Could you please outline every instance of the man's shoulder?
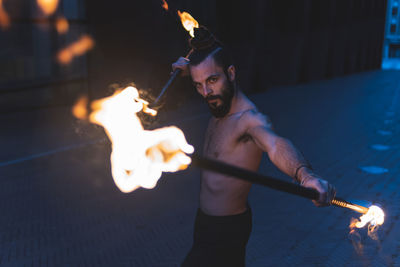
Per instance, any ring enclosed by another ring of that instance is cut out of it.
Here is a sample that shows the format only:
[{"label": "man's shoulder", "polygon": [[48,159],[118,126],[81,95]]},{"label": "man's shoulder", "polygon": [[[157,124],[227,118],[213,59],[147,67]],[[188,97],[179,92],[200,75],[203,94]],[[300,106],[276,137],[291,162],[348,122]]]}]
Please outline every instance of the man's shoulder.
[{"label": "man's shoulder", "polygon": [[250,109],[243,112],[240,119],[241,123],[242,124],[247,128],[258,127],[256,126],[272,127],[272,123],[269,117],[265,114],[264,114],[257,110],[257,108],[252,108],[254,109]]},{"label": "man's shoulder", "polygon": [[243,120],[269,120],[269,117],[265,114],[261,112],[256,108],[253,108],[246,110],[242,113],[241,118]]}]

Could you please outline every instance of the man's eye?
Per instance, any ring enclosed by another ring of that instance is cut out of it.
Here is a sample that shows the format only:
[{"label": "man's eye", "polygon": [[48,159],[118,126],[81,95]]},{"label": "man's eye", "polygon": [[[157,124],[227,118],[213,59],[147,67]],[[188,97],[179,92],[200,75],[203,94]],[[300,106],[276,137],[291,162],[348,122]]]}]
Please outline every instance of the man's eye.
[{"label": "man's eye", "polygon": [[213,77],[209,79],[210,84],[211,83],[215,83],[217,80],[217,78],[215,77]]}]

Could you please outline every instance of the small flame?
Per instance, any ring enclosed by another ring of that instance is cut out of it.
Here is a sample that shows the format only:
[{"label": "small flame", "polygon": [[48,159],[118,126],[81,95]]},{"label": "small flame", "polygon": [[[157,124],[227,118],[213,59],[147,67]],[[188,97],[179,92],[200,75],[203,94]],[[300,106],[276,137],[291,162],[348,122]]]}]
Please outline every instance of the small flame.
[{"label": "small flame", "polygon": [[364,227],[366,224],[370,224],[372,226],[378,226],[383,224],[384,222],[384,216],[385,216],[383,211],[380,207],[373,205],[369,207],[368,212],[360,217],[360,221],[355,222],[354,225],[355,227],[360,228]]},{"label": "small flame", "polygon": [[58,6],[59,2],[59,0],[37,0],[37,3],[40,8],[45,15],[48,16],[53,14],[56,10]]},{"label": "small flame", "polygon": [[58,17],[56,21],[56,29],[59,34],[65,34],[69,29],[69,24],[66,18],[64,17]]},{"label": "small flame", "polygon": [[94,42],[92,38],[88,35],[83,35],[80,39],[75,42],[71,44],[67,47],[58,52],[57,58],[59,63],[64,64],[68,64],[72,61],[74,57],[80,56],[87,52],[88,51],[93,48],[94,44]]},{"label": "small flame", "polygon": [[194,28],[198,28],[199,26],[199,24],[189,13],[185,12],[180,12],[178,9],[178,14],[181,20],[181,22],[184,28],[188,31],[192,38],[193,36],[194,38]]},{"label": "small flame", "polygon": [[166,0],[162,0],[163,2],[162,6],[167,12],[169,8],[168,6],[168,2],[167,4]]},{"label": "small flame", "polygon": [[3,6],[3,0],[0,0],[0,28],[4,30],[8,29],[10,26],[10,19],[8,15]]},{"label": "small flame", "polygon": [[[183,133],[179,128],[173,126],[157,129],[150,131],[145,130],[136,114],[142,110],[151,115],[157,114],[155,111],[148,108],[148,102],[139,98],[139,93],[135,87],[130,86],[121,91],[115,92],[112,96],[95,101],[90,105],[93,111],[89,116],[89,120],[104,127],[107,134],[112,143],[111,163],[112,167],[112,175],[117,186],[122,192],[128,193],[140,187],[149,188],[153,188],[161,176],[162,172],[173,172],[184,169],[191,163],[191,159],[184,153],[192,153],[194,150],[192,146],[187,143]],[[80,103],[75,106],[81,106],[84,104]]]}]

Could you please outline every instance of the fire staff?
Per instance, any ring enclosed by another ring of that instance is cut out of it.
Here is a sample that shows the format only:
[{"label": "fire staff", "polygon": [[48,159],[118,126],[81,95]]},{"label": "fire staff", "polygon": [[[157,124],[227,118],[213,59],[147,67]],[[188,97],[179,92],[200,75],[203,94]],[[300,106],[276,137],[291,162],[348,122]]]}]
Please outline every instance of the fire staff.
[{"label": "fire staff", "polygon": [[[241,90],[236,80],[236,69],[226,48],[219,42],[204,28],[198,28],[192,41],[193,52],[189,58],[180,58],[172,65],[173,69],[181,69],[183,75],[190,75],[197,91],[205,100],[212,115],[206,133],[203,151],[204,156],[215,159],[253,171],[258,170],[263,151],[267,153],[272,163],[304,187],[312,188],[318,191],[320,195],[318,200],[313,202],[317,206],[328,206],[335,195],[335,188],[315,173],[302,155],[289,140],[276,134],[269,118],[258,111],[256,106],[247,98]],[[246,181],[203,170],[201,179],[200,204],[195,220],[193,245],[181,266],[244,266],[246,246],[252,229],[252,216],[250,207],[247,201],[251,183]],[[196,47],[196,43],[202,45]]]}]

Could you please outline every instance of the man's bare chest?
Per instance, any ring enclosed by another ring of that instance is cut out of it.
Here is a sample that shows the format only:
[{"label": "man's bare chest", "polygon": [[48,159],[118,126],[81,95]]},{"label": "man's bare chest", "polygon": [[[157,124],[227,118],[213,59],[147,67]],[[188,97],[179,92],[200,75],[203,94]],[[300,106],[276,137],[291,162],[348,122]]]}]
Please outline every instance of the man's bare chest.
[{"label": "man's bare chest", "polygon": [[250,136],[246,134],[246,131],[240,127],[236,121],[232,120],[222,123],[210,123],[210,124],[205,137],[204,150],[204,154],[211,157],[216,158],[234,153],[238,146],[242,146],[252,140]]}]

